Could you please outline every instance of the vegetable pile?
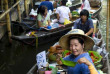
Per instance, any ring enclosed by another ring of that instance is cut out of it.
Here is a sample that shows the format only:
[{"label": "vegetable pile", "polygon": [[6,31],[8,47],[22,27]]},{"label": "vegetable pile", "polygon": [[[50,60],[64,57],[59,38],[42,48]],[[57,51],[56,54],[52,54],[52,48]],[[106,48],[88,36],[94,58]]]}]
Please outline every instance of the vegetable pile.
[{"label": "vegetable pile", "polygon": [[100,62],[102,58],[102,56],[97,52],[93,51],[89,51],[89,54],[94,64],[96,64]]},{"label": "vegetable pile", "polygon": [[75,10],[73,11],[72,12],[72,17],[79,17],[79,13]]}]

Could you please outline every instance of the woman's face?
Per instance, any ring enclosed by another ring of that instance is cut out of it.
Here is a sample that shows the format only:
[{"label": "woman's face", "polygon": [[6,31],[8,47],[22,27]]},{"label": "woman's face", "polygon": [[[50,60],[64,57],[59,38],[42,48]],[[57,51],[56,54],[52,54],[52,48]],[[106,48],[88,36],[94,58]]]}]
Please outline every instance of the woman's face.
[{"label": "woman's face", "polygon": [[45,9],[44,17],[45,16],[47,15],[47,9]]},{"label": "woman's face", "polygon": [[84,43],[82,46],[77,39],[73,39],[71,40],[70,41],[70,49],[75,56],[77,56],[83,53]]},{"label": "woman's face", "polygon": [[83,22],[86,22],[87,18],[87,16],[86,15],[82,15],[81,18]]}]

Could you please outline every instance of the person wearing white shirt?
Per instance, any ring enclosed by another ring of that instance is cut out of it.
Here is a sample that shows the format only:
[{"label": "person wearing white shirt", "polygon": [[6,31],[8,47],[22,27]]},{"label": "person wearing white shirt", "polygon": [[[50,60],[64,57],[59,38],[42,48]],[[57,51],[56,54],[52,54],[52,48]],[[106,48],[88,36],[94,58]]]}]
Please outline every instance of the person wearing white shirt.
[{"label": "person wearing white shirt", "polygon": [[91,9],[90,4],[88,0],[82,0],[81,10],[85,9],[89,11]]},{"label": "person wearing white shirt", "polygon": [[58,19],[59,23],[64,23],[65,18],[66,19],[70,20],[72,18],[69,7],[66,7],[66,4],[67,0],[62,0],[61,2],[61,6],[56,9],[57,17],[57,21]]}]

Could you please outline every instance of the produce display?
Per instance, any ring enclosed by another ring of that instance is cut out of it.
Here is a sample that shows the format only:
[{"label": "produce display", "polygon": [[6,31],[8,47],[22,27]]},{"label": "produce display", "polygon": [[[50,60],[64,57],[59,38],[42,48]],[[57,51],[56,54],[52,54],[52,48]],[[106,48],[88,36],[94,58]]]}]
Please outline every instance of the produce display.
[{"label": "produce display", "polygon": [[75,10],[73,11],[72,12],[72,17],[79,17],[79,13]]},{"label": "produce display", "polygon": [[47,55],[50,61],[56,61],[56,56],[57,54],[61,54],[66,50],[62,49],[62,47],[58,45],[54,46],[51,46],[49,50],[48,48],[48,53],[49,51],[48,55]]},{"label": "produce display", "polygon": [[48,55],[47,55],[50,61],[56,61],[56,56],[57,54],[61,54],[63,58],[64,57],[65,57],[71,54],[71,51],[63,49],[62,48],[60,45],[55,45],[57,46],[51,46],[48,50],[49,54],[48,52]]},{"label": "produce display", "polygon": [[100,62],[102,58],[102,56],[97,52],[93,51],[89,51],[89,54],[94,64],[96,64]]},{"label": "produce display", "polygon": [[[62,48],[60,45],[55,45],[57,46],[51,46],[49,50],[48,48],[48,52],[49,52],[47,56],[48,56],[49,61],[54,61],[58,63],[59,64],[61,64],[62,61],[63,66],[64,65],[73,67],[78,63],[76,62],[69,61],[67,60],[63,60],[63,57],[66,57],[67,56],[71,54],[71,51],[63,49]],[[61,57],[59,58],[61,61],[57,61],[58,56],[56,55],[59,54],[62,56],[62,59]]]},{"label": "produce display", "polygon": [[[50,62],[53,61],[58,63],[56,64],[60,64],[58,65],[63,64],[65,64],[63,65],[74,67],[77,63],[78,62],[67,61],[69,60],[65,60],[61,59],[71,54],[71,51],[63,49],[62,48],[60,45],[55,45],[57,46],[51,46],[49,50],[48,48],[48,52],[49,52],[47,56]],[[98,55],[98,52],[94,51],[88,51],[89,54],[94,64],[95,64],[96,68],[99,68],[103,65],[100,64],[102,57],[99,53]],[[61,57],[60,58],[61,61],[58,61],[57,58],[58,58],[57,54],[60,54]]]}]

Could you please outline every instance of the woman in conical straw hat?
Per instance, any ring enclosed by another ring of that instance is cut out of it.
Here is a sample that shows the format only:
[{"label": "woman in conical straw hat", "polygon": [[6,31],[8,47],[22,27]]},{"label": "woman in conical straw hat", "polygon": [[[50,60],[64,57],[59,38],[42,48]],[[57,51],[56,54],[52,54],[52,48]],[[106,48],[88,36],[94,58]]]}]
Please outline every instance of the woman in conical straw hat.
[{"label": "woman in conical straw hat", "polygon": [[[85,35],[83,31],[79,29],[74,29],[72,30],[65,35],[60,38],[59,43],[63,49],[66,49],[71,51],[73,53],[68,56],[62,59],[66,60],[76,62],[81,58],[84,57],[93,64],[91,57],[90,57],[88,52],[85,51],[88,50],[92,48],[94,44],[94,42],[90,37]],[[87,65],[83,63],[81,64],[77,63],[75,67],[69,67],[68,65],[68,74],[90,74],[90,73],[89,69]]]}]

